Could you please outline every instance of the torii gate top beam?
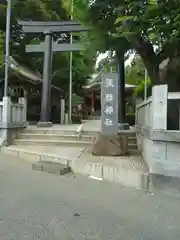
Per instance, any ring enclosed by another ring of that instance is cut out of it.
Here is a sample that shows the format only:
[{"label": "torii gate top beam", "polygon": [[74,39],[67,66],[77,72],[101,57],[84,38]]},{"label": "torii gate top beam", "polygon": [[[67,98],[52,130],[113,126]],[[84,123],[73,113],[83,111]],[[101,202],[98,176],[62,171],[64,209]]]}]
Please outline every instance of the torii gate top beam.
[{"label": "torii gate top beam", "polygon": [[90,28],[88,27],[83,26],[78,22],[70,20],[71,21],[51,21],[47,22],[35,21],[20,21],[19,19],[18,24],[22,26],[23,31],[26,33],[43,33],[48,31],[53,32],[82,32],[90,30]]},{"label": "torii gate top beam", "polygon": [[66,21],[45,21],[47,22],[41,21],[30,21],[18,20],[18,24],[22,25],[31,26],[51,26],[55,25],[60,26],[65,25],[63,26],[72,25],[81,25],[81,23],[77,21],[70,20]]}]

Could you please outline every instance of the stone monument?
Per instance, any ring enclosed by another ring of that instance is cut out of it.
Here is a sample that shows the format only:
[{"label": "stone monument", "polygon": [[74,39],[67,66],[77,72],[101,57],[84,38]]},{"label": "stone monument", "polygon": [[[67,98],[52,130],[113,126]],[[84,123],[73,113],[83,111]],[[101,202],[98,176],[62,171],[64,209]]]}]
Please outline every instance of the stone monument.
[{"label": "stone monument", "polygon": [[101,90],[101,131],[99,137],[92,150],[92,154],[98,156],[116,156],[125,155],[127,152],[127,138],[122,136],[118,136],[118,93],[119,95],[118,74],[116,73],[102,73]]}]

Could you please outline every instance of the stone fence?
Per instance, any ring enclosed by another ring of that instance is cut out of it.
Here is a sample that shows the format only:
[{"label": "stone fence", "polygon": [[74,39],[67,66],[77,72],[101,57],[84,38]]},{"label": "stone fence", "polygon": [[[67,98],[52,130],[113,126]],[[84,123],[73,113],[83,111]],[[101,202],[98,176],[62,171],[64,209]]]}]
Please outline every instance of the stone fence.
[{"label": "stone fence", "polygon": [[[139,150],[140,150],[145,161],[149,167],[149,173],[166,176],[173,177],[180,177],[180,130],[167,130],[167,124],[168,104],[169,100],[175,104],[180,106],[180,93],[168,93],[168,89],[167,85],[161,85],[157,86],[154,86],[152,90],[152,95],[148,100],[144,101],[136,106],[136,123],[135,127],[137,135],[137,141]],[[179,115],[180,117],[180,110]]]},{"label": "stone fence", "polygon": [[3,97],[3,101],[1,102],[0,103],[0,145],[7,145],[11,144],[12,139],[16,137],[17,134],[20,129],[26,127],[27,124],[26,119],[26,112],[27,108],[26,99],[24,98],[19,98],[18,103],[12,103],[11,98],[9,97]]}]

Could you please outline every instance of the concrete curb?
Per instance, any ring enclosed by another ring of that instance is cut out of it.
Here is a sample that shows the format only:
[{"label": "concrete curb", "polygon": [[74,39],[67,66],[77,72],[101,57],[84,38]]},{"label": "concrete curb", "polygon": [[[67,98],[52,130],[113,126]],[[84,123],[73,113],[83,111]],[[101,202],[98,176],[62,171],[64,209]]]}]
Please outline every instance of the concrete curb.
[{"label": "concrete curb", "polygon": [[[100,179],[118,183],[125,186],[133,188],[147,191],[149,188],[149,178],[148,173],[141,171],[141,169],[134,169],[127,164],[123,165],[116,165],[112,163],[102,162],[86,161],[86,156],[82,154],[76,159],[65,159],[58,156],[48,155],[50,154],[44,154],[36,152],[24,151],[26,150],[5,147],[1,148],[1,152],[9,155],[16,156],[20,158],[31,162],[34,164],[43,161],[47,163],[51,162],[53,164],[63,164],[63,165],[71,168],[72,172],[90,176],[95,179]],[[37,165],[37,170],[41,171],[41,167]]]},{"label": "concrete curb", "polygon": [[60,163],[65,165],[68,166],[69,160],[64,158],[59,157],[59,156],[47,154],[38,153],[38,152],[27,151],[23,149],[19,149],[4,147],[2,147],[1,150],[1,152],[8,155],[15,156],[30,162],[32,163],[36,163],[40,161],[45,161],[49,162]]},{"label": "concrete curb", "polygon": [[104,163],[100,163],[88,162],[80,160],[76,160],[71,162],[71,168],[73,172],[81,174],[87,175],[95,179],[100,179],[118,183],[125,186],[137,189],[142,190],[148,191],[149,187],[149,178],[148,173],[141,172],[134,169],[119,167],[116,166],[116,165]]}]

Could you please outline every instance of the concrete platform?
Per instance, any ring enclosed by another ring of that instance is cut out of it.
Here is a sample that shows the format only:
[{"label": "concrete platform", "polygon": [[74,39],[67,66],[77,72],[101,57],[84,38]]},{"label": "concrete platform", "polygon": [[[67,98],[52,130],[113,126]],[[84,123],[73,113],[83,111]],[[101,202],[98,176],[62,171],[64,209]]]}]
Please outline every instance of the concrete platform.
[{"label": "concrete platform", "polygon": [[27,145],[29,146],[23,145],[25,146],[19,145],[12,145],[8,147],[3,147],[1,148],[1,152],[9,155],[16,156],[31,162],[35,163],[41,161],[45,161],[50,162],[48,161],[60,163],[67,165],[68,165],[70,161],[75,161],[81,154],[84,150],[86,148],[78,147],[70,147],[60,146],[56,147],[50,146],[41,146]]},{"label": "concrete platform", "polygon": [[131,151],[131,156],[121,157],[100,157],[92,156],[91,152],[88,148],[70,147],[65,147],[31,146],[22,146],[15,145],[8,147],[3,147],[1,150],[3,153],[19,157],[25,160],[30,161],[33,163],[38,163],[39,161],[43,161],[56,163],[60,163],[70,167],[73,172],[83,174],[96,179],[102,180],[106,180],[119,183],[123,185],[138,189],[144,190],[148,190],[149,179],[148,172],[148,167],[141,158],[136,151]]}]

